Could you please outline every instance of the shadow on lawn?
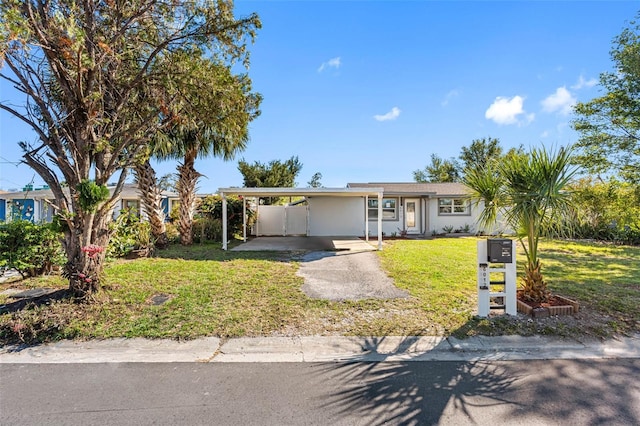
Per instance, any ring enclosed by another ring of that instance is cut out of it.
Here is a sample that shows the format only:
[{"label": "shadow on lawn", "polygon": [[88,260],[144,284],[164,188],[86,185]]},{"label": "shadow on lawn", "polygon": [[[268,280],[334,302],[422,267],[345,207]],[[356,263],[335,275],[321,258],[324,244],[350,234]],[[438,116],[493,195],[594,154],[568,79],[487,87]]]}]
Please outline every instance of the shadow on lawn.
[{"label": "shadow on lawn", "polygon": [[[614,363],[597,360],[572,361],[560,360],[494,362],[496,361],[473,361],[381,362],[355,362],[332,364],[322,364],[311,373],[321,377],[328,375],[331,380],[339,384],[331,394],[321,396],[320,404],[326,410],[328,422],[338,422],[347,414],[357,413],[366,424],[444,424],[463,419],[465,424],[482,424],[536,421],[544,423],[558,423],[601,424],[614,423],[639,424],[640,416],[630,401],[636,401],[640,386],[635,378],[640,372],[640,360],[624,360]],[[371,338],[362,350],[379,346],[385,338]],[[399,346],[412,345],[411,337]]]},{"label": "shadow on lawn", "polygon": [[337,250],[304,250],[282,251],[240,251],[222,250],[219,243],[196,244],[189,246],[182,246],[178,244],[172,245],[165,249],[155,251],[152,257],[166,259],[198,260],[207,261],[227,261],[239,259],[246,260],[267,260],[279,262],[287,262],[294,261],[305,262],[338,255],[347,255],[361,253],[361,251]]},{"label": "shadow on lawn", "polygon": [[25,297],[17,298],[15,301],[0,305],[0,314],[12,313],[28,309],[32,309],[43,305],[47,305],[55,301],[66,300],[71,300],[70,294],[68,289],[60,289],[58,290],[54,290],[45,294],[33,297]]},{"label": "shadow on lawn", "polygon": [[70,318],[65,314],[65,310],[51,309],[54,305],[63,305],[75,303],[68,289],[58,289],[36,297],[24,297],[0,306],[0,313],[5,317],[0,326],[0,346],[11,345],[32,345],[60,339],[61,332],[65,333],[65,338],[73,338],[75,334],[64,331]]},{"label": "shadow on lawn", "polygon": [[246,260],[261,260],[284,261],[290,261],[297,253],[293,252],[257,251],[225,251],[221,249],[219,243],[213,243],[197,244],[197,243],[190,246],[184,246],[177,244],[170,245],[168,248],[155,251],[152,257],[166,259],[198,260],[209,261],[226,261],[239,259]]}]

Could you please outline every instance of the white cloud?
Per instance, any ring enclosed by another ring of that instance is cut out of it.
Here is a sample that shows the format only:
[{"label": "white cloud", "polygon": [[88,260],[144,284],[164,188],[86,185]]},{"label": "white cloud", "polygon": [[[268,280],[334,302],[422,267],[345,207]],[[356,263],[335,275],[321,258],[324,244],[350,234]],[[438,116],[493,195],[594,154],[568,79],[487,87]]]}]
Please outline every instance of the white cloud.
[{"label": "white cloud", "polygon": [[461,91],[457,89],[453,89],[446,94],[442,102],[441,103],[442,106],[447,106],[451,100],[460,96],[461,92]]},{"label": "white cloud", "polygon": [[375,116],[373,118],[377,121],[386,121],[395,120],[400,115],[401,111],[398,107],[393,107],[389,112],[383,115],[373,115]]},{"label": "white cloud", "polygon": [[322,63],[318,70],[319,73],[323,71],[328,68],[333,68],[338,69],[341,65],[341,59],[340,57],[337,57],[330,59],[327,61]]},{"label": "white cloud", "polygon": [[597,79],[593,78],[586,80],[583,75],[580,75],[576,84],[570,87],[573,89],[577,90],[587,87],[585,88],[590,88],[594,86],[598,83]]},{"label": "white cloud", "polygon": [[[524,98],[518,95],[511,98],[503,97],[497,97],[485,112],[485,118],[493,121],[500,125],[517,124],[527,124],[531,122],[536,118],[534,113],[527,114],[523,108]],[[523,120],[520,119],[522,115]]]},{"label": "white cloud", "polygon": [[558,88],[556,92],[550,95],[542,101],[542,106],[544,111],[550,113],[555,112],[559,112],[564,115],[567,115],[571,113],[573,107],[577,101],[575,97],[563,86]]},{"label": "white cloud", "polygon": [[545,138],[549,137],[549,131],[546,130],[542,132],[540,136],[541,138]]}]

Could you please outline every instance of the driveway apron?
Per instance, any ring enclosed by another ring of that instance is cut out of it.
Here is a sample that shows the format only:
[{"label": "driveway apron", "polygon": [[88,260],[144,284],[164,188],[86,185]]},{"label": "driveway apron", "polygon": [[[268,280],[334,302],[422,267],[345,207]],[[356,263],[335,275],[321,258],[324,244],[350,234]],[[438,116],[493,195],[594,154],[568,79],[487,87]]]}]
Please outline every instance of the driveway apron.
[{"label": "driveway apron", "polygon": [[384,299],[393,298],[408,298],[408,293],[395,287],[393,280],[386,275],[381,269],[377,255],[373,252],[339,251],[337,252],[310,252],[302,257],[298,275],[304,278],[303,292],[310,297],[335,301],[344,300],[356,300],[372,298]]}]

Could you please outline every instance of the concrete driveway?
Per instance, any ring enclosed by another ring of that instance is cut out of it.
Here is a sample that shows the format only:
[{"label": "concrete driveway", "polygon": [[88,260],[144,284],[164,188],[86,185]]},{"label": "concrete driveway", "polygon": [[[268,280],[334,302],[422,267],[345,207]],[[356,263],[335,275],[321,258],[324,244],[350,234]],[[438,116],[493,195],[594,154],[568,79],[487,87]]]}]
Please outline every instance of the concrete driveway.
[{"label": "concrete driveway", "polygon": [[250,240],[231,249],[231,251],[315,251],[338,250],[363,251],[371,251],[377,249],[374,245],[367,242],[356,237],[317,237],[295,236],[280,237],[276,236],[271,237],[257,237]]},{"label": "concrete driveway", "polygon": [[337,252],[313,252],[305,254],[301,259],[298,275],[304,277],[303,292],[310,297],[335,301],[344,300],[358,300],[371,298],[384,299],[409,297],[408,293],[395,287],[393,281],[381,270],[377,254],[369,251],[341,251]]},{"label": "concrete driveway", "polygon": [[358,300],[370,298],[388,299],[408,297],[408,293],[395,287],[393,281],[381,270],[378,257],[375,252],[377,241],[369,243],[356,237],[293,237],[257,237],[230,250],[235,251],[286,251],[291,252],[302,251],[307,252],[298,258],[300,265],[298,275],[304,278],[303,292],[310,297],[337,301],[342,300]]}]

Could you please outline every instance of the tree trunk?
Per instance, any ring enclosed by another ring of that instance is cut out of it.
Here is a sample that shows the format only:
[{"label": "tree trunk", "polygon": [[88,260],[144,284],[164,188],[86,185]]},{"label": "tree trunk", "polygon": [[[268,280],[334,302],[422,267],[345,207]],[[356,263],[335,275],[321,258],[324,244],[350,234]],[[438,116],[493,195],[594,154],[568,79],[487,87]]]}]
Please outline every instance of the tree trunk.
[{"label": "tree trunk", "polygon": [[154,243],[157,248],[165,248],[168,244],[165,221],[165,214],[162,208],[162,198],[160,189],[157,184],[157,180],[155,171],[148,160],[143,163],[137,164],[135,170],[136,179],[141,196],[144,208],[150,224],[151,232],[154,238]]},{"label": "tree trunk", "polygon": [[69,280],[69,289],[72,295],[81,300],[88,300],[92,295],[100,290],[106,252],[106,248],[109,242],[110,234],[108,228],[108,223],[110,219],[109,211],[101,210],[96,214],[79,214],[67,221],[70,227],[65,234],[64,246],[68,260],[63,273]]},{"label": "tree trunk", "polygon": [[66,266],[66,270],[69,280],[69,290],[74,297],[82,300],[86,300],[93,294],[98,292],[100,288],[100,284],[103,268],[104,252],[98,254],[93,258],[82,252],[72,261],[69,261]]},{"label": "tree trunk", "polygon": [[186,152],[183,164],[177,167],[179,178],[177,184],[177,188],[180,197],[179,220],[179,229],[182,245],[191,245],[193,242],[192,228],[193,222],[193,214],[195,207],[195,189],[198,180],[202,175],[196,171],[194,166],[197,155],[197,149],[191,149]]}]

